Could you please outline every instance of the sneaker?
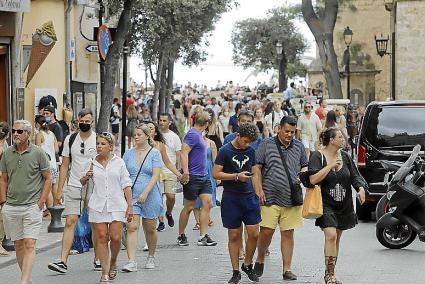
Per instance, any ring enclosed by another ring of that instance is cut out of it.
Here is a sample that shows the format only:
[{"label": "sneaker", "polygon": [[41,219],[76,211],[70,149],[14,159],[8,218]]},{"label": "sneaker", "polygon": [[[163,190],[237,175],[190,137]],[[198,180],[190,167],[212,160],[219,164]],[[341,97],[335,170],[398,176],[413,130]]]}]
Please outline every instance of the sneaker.
[{"label": "sneaker", "polygon": [[147,259],[147,261],[145,265],[145,269],[154,269],[155,267],[155,260],[154,256],[148,256]]},{"label": "sneaker", "polygon": [[220,207],[221,206],[221,202],[218,200],[216,200],[216,206]]},{"label": "sneaker", "polygon": [[64,274],[67,272],[67,265],[62,261],[58,262],[56,262],[50,263],[48,265],[48,269],[59,273]]},{"label": "sneaker", "polygon": [[260,277],[263,275],[264,267],[264,263],[255,262],[254,268],[253,269],[257,276]]},{"label": "sneaker", "polygon": [[246,274],[250,280],[255,282],[259,282],[259,279],[252,267],[252,264],[251,264],[247,266],[243,263],[242,262],[241,269],[242,271],[246,273]]},{"label": "sneaker", "polygon": [[164,222],[159,222],[157,229],[158,232],[161,232],[165,230],[165,226]]},{"label": "sneaker", "polygon": [[180,246],[188,246],[189,244],[187,240],[187,238],[185,234],[181,234],[177,239],[177,244]]},{"label": "sneaker", "polygon": [[227,282],[230,284],[235,284],[239,283],[239,282],[241,279],[241,273],[238,271],[234,271],[233,274],[232,278]]},{"label": "sneaker", "polygon": [[102,269],[100,262],[100,261],[99,259],[95,259],[93,263],[94,267],[94,271],[101,271]]},{"label": "sneaker", "polygon": [[142,250],[143,251],[149,251],[148,245],[146,243]]},{"label": "sneaker", "polygon": [[217,244],[217,242],[213,241],[207,233],[204,237],[198,240],[198,246],[216,246]]},{"label": "sneaker", "polygon": [[283,280],[297,280],[297,276],[295,274],[290,271],[287,271],[283,273]]},{"label": "sneaker", "polygon": [[174,227],[175,223],[175,222],[171,214],[169,215],[167,212],[165,215],[167,219],[168,226],[170,227]]},{"label": "sneaker", "polygon": [[123,272],[133,272],[137,271],[137,262],[133,261],[129,261],[122,269]]}]

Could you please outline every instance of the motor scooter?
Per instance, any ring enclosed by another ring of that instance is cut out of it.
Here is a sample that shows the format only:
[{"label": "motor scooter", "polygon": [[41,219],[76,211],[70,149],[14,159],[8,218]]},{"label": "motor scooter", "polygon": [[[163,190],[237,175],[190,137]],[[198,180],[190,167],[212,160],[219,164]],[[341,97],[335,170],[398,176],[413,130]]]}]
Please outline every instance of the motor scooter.
[{"label": "motor scooter", "polygon": [[381,198],[386,198],[381,202],[386,202],[386,213],[380,217],[376,224],[376,236],[379,242],[384,246],[391,249],[398,249],[403,248],[411,244],[415,239],[417,235],[420,240],[425,242],[425,161],[419,156],[421,145],[416,145],[407,161],[402,166],[392,163],[385,162],[381,163],[386,170],[390,173],[395,172],[390,180],[386,180],[387,188],[387,194]]}]

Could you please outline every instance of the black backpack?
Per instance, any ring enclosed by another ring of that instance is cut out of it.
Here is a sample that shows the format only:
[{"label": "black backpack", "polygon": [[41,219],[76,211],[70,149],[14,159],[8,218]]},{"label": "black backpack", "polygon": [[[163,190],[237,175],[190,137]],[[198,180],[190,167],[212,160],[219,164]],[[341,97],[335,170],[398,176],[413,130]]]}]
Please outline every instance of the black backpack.
[{"label": "black backpack", "polygon": [[78,135],[78,132],[74,132],[74,133],[70,135],[69,141],[68,146],[69,144],[69,155],[70,165],[72,161],[71,148],[75,140],[77,135]]},{"label": "black backpack", "polygon": [[[63,133],[63,137],[67,137],[69,134],[70,133],[70,129],[68,125],[64,120],[60,120],[59,122],[58,120],[58,124],[59,124],[61,128]],[[59,153],[57,154],[61,155],[63,150],[63,144],[62,144],[59,150]]]}]

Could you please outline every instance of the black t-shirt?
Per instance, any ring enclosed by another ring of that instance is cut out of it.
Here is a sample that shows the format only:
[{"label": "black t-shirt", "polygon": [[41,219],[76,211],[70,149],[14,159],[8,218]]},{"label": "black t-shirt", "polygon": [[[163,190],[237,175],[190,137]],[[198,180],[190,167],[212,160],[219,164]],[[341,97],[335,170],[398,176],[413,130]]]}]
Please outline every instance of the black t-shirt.
[{"label": "black t-shirt", "polygon": [[57,142],[62,142],[64,141],[63,132],[62,128],[58,122],[55,122],[49,125],[49,130],[53,132],[56,138]]},{"label": "black t-shirt", "polygon": [[[366,189],[367,187],[367,183],[358,171],[351,157],[345,152],[341,150],[341,154],[343,162],[343,166],[339,171],[331,170],[325,178],[320,184],[322,195],[323,205],[331,207],[343,212],[354,210],[353,206],[351,185],[357,190],[362,186]],[[308,171],[308,175],[313,175],[322,169],[322,168],[327,166],[326,157],[317,151],[312,154],[309,161]]]},{"label": "black t-shirt", "polygon": [[[251,172],[252,170],[252,166],[255,165],[255,152],[251,146],[246,149],[236,149],[231,142],[221,147],[217,155],[215,162],[218,166],[219,165],[223,166],[223,172],[231,174],[238,173],[246,171]],[[247,197],[254,194],[254,191],[251,179],[249,181],[245,182],[231,180],[223,181],[223,196],[228,195],[236,197]]]}]

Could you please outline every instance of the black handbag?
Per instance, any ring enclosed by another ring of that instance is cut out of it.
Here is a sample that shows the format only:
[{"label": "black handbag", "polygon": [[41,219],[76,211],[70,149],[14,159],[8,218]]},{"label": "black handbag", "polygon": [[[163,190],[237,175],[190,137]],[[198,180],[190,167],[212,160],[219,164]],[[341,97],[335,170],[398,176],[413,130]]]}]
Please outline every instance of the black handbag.
[{"label": "black handbag", "polygon": [[294,184],[292,180],[291,181],[291,176],[287,165],[286,158],[281,148],[281,144],[279,140],[277,134],[275,137],[275,142],[282,160],[283,165],[287,176],[291,191],[291,196],[292,204],[295,206],[299,206],[303,204],[303,199],[302,188],[300,184],[298,183]]}]

